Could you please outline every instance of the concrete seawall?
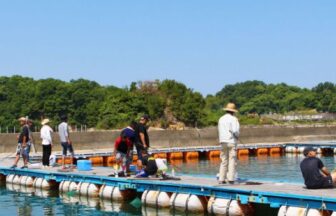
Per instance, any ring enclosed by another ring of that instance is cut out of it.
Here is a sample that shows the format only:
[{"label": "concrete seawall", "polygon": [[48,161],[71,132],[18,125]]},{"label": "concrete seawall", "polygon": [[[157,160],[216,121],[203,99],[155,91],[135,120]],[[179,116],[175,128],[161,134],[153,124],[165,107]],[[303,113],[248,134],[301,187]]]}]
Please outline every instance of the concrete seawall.
[{"label": "concrete seawall", "polygon": [[[274,126],[256,126],[254,127],[241,127],[241,141],[243,144],[252,143],[264,143],[287,142],[322,140],[336,140],[336,126],[321,126],[315,127],[309,126],[286,127]],[[156,147],[208,146],[217,144],[218,136],[216,127],[200,129],[191,129],[179,131],[167,130],[150,130],[149,134],[151,142],[151,146]],[[89,150],[113,148],[115,138],[120,134],[120,131],[96,131],[94,132],[75,132],[71,133],[71,138],[73,142],[75,150]],[[16,148],[16,138],[18,134],[0,134],[0,149],[1,153],[14,153]],[[57,132],[53,136],[54,143],[53,150],[61,150]],[[41,141],[39,137],[39,133],[34,133],[35,144],[40,152],[41,150]]]}]

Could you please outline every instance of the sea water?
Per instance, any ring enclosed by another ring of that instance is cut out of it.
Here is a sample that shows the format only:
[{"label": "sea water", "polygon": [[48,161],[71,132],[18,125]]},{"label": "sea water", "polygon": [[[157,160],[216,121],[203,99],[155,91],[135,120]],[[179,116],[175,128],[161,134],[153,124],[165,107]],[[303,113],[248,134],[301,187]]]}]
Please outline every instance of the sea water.
[{"label": "sea water", "polygon": [[[160,214],[157,214],[158,210],[142,207],[139,205],[133,205],[129,203],[120,203],[82,197],[78,197],[74,194],[67,194],[60,197],[57,191],[51,192],[41,191],[31,188],[24,189],[19,186],[13,187],[2,185],[0,188],[0,215],[8,216],[13,215],[35,216],[72,215],[149,215],[177,215],[168,210],[160,210]],[[299,166],[300,162],[303,158],[301,155],[288,155],[273,157],[269,156],[251,157],[240,157],[237,164],[238,176],[242,178],[257,180],[276,181],[298,183],[302,184],[303,181]],[[201,176],[211,178],[215,178],[218,171],[220,160],[218,159],[206,160],[174,161],[176,175],[190,175]],[[329,170],[333,170],[336,157],[321,157],[322,161]],[[176,214],[181,216],[181,213]]]}]

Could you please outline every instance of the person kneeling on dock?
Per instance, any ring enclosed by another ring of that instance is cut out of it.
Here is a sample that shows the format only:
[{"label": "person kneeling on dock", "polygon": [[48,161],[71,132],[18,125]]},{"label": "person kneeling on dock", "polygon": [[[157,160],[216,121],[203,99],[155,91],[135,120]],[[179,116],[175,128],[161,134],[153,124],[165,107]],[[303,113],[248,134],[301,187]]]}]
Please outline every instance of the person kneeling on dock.
[{"label": "person kneeling on dock", "polygon": [[140,178],[143,177],[148,177],[157,174],[158,168],[154,157],[153,154],[149,153],[145,150],[143,150],[142,153],[142,164],[143,168],[137,173],[136,177]]},{"label": "person kneeling on dock", "polygon": [[167,164],[166,159],[156,158],[154,156],[151,152],[147,153],[147,151],[142,151],[142,155],[143,159],[142,158],[142,163],[144,167],[142,170],[137,173],[136,177],[140,178],[141,177],[147,177],[151,176],[160,177],[164,178],[166,175],[167,177],[166,172],[168,168]]},{"label": "person kneeling on dock", "polygon": [[311,147],[306,147],[303,152],[303,153],[305,157],[300,164],[301,171],[306,185],[307,189],[311,189],[330,188],[334,187],[336,182],[336,172],[330,173],[328,170],[320,159],[316,157],[317,151],[315,148]]}]

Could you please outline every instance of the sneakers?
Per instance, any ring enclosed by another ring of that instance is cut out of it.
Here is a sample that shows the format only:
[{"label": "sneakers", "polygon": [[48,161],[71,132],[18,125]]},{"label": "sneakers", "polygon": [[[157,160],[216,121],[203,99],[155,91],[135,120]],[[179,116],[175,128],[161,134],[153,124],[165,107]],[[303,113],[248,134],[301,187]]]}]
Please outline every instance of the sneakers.
[{"label": "sneakers", "polygon": [[11,166],[10,169],[14,169],[17,168],[17,164],[16,166],[15,164]]},{"label": "sneakers", "polygon": [[22,169],[28,169],[28,167],[29,166],[25,165],[20,168]]},{"label": "sneakers", "polygon": [[218,181],[218,184],[222,185],[226,184],[226,181]]}]

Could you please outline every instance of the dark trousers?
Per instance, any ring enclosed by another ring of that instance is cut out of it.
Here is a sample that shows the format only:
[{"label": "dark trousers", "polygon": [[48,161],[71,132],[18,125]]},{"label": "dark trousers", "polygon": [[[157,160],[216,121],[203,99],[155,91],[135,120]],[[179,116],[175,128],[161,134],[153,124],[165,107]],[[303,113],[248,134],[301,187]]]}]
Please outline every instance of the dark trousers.
[{"label": "dark trousers", "polygon": [[42,164],[45,166],[49,166],[49,160],[51,153],[51,145],[42,145],[43,149]]}]

